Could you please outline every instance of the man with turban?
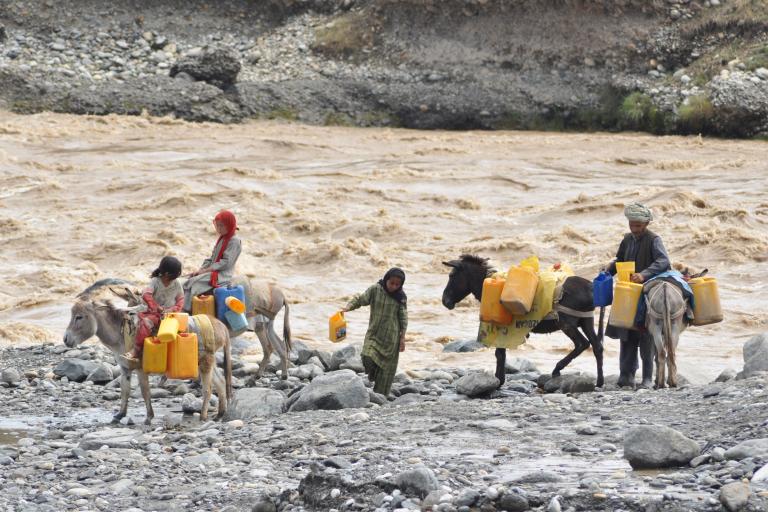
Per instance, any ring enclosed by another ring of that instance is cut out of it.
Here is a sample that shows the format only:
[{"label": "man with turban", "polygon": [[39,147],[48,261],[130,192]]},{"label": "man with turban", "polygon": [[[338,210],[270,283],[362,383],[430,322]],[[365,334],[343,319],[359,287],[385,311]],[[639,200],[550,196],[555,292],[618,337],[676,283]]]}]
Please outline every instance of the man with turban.
[{"label": "man with turban", "polygon": [[[671,269],[670,260],[660,237],[648,229],[648,225],[653,219],[652,213],[646,206],[639,203],[632,203],[625,206],[624,214],[628,221],[630,232],[625,235],[617,251],[615,260],[608,265],[608,270],[612,275],[616,274],[616,262],[635,262],[635,273],[631,274],[630,280],[635,283],[642,283],[654,276]],[[637,355],[639,350],[642,363],[642,388],[652,388],[654,359],[652,338],[644,331],[616,328],[609,326],[605,333],[610,337],[620,339],[620,376],[618,382],[619,386],[633,386],[635,381],[635,373],[638,367]]]}]

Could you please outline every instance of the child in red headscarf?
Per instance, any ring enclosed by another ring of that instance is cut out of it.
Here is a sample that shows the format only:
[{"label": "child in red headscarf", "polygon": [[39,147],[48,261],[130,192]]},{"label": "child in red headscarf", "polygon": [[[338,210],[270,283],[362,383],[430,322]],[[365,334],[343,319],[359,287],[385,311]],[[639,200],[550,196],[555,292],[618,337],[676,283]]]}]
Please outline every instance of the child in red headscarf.
[{"label": "child in red headscarf", "polygon": [[235,236],[237,229],[236,215],[227,210],[222,210],[214,217],[214,225],[219,236],[213,250],[211,257],[205,260],[198,270],[190,274],[190,278],[184,283],[184,311],[191,312],[192,297],[210,292],[214,287],[227,285],[234,274],[234,268],[242,248],[241,240]]}]

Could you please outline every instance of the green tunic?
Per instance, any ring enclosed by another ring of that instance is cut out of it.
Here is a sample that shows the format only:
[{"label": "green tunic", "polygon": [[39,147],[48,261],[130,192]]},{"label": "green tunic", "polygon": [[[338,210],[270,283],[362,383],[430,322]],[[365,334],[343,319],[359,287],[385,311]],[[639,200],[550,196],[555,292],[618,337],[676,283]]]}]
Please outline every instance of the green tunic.
[{"label": "green tunic", "polygon": [[406,305],[400,303],[390,296],[378,283],[367,289],[363,294],[357,296],[346,306],[349,311],[370,305],[370,316],[368,329],[366,333],[362,354],[363,364],[370,379],[375,382],[374,391],[385,395],[389,394],[397,367],[399,356],[399,337],[406,332],[408,322]]}]

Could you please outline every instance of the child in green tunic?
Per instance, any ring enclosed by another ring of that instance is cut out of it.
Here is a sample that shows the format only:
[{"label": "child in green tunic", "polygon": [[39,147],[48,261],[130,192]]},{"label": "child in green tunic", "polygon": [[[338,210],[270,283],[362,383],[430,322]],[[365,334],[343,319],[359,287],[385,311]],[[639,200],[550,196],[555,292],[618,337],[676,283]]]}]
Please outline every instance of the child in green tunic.
[{"label": "child in green tunic", "polygon": [[404,339],[408,321],[407,316],[406,295],[402,289],[405,279],[405,273],[400,268],[392,268],[385,274],[384,278],[361,294],[356,296],[342,311],[350,311],[365,306],[370,306],[370,318],[362,352],[362,359],[365,370],[370,380],[374,382],[374,391],[384,395],[389,394],[397,368],[399,353],[405,350]]}]

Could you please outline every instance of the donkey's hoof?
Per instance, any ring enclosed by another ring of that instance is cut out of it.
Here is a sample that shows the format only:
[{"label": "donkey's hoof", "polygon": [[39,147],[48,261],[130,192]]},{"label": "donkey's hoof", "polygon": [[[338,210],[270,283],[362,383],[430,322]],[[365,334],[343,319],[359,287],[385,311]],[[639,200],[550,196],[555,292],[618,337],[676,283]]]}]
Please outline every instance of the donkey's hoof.
[{"label": "donkey's hoof", "polygon": [[604,386],[604,379],[602,378],[598,378],[596,382],[596,387],[601,388],[605,387]]}]

